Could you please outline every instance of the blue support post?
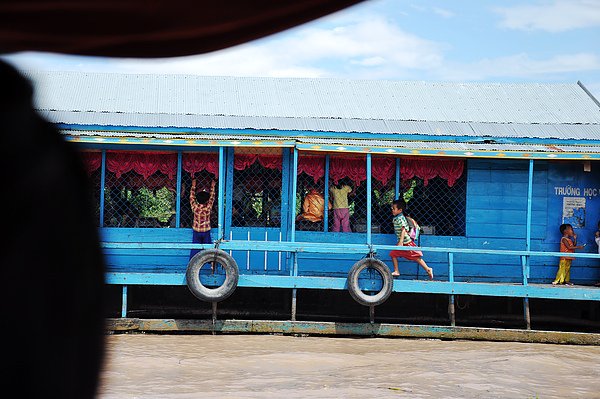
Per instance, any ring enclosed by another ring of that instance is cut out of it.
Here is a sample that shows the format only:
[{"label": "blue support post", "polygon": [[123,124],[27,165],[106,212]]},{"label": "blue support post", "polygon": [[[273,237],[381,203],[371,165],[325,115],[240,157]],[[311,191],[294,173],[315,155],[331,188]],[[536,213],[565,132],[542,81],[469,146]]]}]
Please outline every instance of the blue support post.
[{"label": "blue support post", "polygon": [[296,230],[295,221],[296,204],[297,184],[297,180],[298,158],[298,149],[294,146],[293,155],[293,161],[291,173],[292,175],[292,181],[291,204],[291,219],[292,221],[291,226],[291,230],[290,241],[295,243],[295,228]]},{"label": "blue support post", "polygon": [[[455,299],[454,294],[449,294],[449,306],[448,308],[451,326],[456,326],[455,313]],[[453,253],[449,251],[448,256],[448,279],[450,283],[454,283],[454,272]]]},{"label": "blue support post", "polygon": [[324,232],[328,232],[328,222],[329,210],[328,206],[329,202],[329,178],[330,158],[329,154],[326,154],[325,159],[325,165],[324,186],[325,184],[324,191],[324,227],[323,225]]},{"label": "blue support post", "polygon": [[225,189],[228,194],[226,197],[225,211],[224,232],[224,236],[228,237],[231,231],[232,221],[233,195],[234,195],[233,179],[234,169],[234,148],[227,148],[227,150],[224,162],[225,164],[225,176],[220,178],[225,180],[226,189]]},{"label": "blue support post", "polygon": [[294,219],[293,213],[289,205],[290,203],[291,171],[292,167],[291,162],[291,150],[285,147],[282,152],[282,182],[281,205],[281,218],[280,227],[283,233],[282,235],[287,241],[289,238],[290,225],[289,221]]},{"label": "blue support post", "polygon": [[[533,186],[534,160],[530,158],[529,163],[528,190],[527,207],[526,235],[526,250],[531,252],[531,222],[532,218]],[[525,277],[529,279],[530,256],[527,254],[525,267],[526,267],[525,273]]]},{"label": "blue support post", "polygon": [[121,316],[122,318],[126,318],[127,316],[127,295],[128,287],[127,285],[123,285],[122,288],[122,303]]},{"label": "blue support post", "polygon": [[[291,242],[295,242],[295,219],[297,184],[298,156],[298,151],[297,147],[294,147],[293,152],[293,161],[291,173],[292,174],[291,211],[292,218],[291,229]],[[292,291],[291,317],[292,321],[296,321],[296,311],[297,307],[296,303],[297,299],[297,288],[293,288]],[[298,276],[297,252],[292,252],[292,261],[291,276]]]},{"label": "blue support post", "polygon": [[177,165],[176,188],[176,218],[175,225],[178,229],[180,226],[181,204],[181,196],[182,174],[182,152],[178,150],[177,157]]},{"label": "blue support post", "polygon": [[[532,209],[533,184],[534,160],[530,158],[529,163],[528,186],[527,209],[526,234],[526,250],[527,252],[531,251],[531,231]],[[530,273],[530,255],[528,254],[521,257],[522,261],[523,275],[523,285],[527,286]],[[530,311],[529,304],[529,300],[526,296],[523,301],[524,309],[524,314],[527,330],[531,329]]]},{"label": "blue support post", "polygon": [[400,191],[401,185],[400,187],[401,182],[400,167],[400,158],[396,158],[395,177],[395,199],[399,199],[400,195]]},{"label": "blue support post", "polygon": [[225,170],[225,160],[224,147],[220,146],[219,149],[219,164],[218,168],[219,172],[218,187],[218,239],[221,240],[224,238],[224,205],[223,201],[224,199],[224,195],[225,183],[223,177],[226,175]]},{"label": "blue support post", "polygon": [[102,150],[101,162],[101,166],[100,197],[100,214],[99,216],[100,218],[99,224],[102,228],[104,225],[104,220],[105,198],[105,193],[106,169],[106,150]]},{"label": "blue support post", "polygon": [[367,194],[367,222],[366,220],[367,226],[367,244],[371,246],[372,240],[372,172],[372,158],[370,152],[366,156],[366,174],[367,188],[366,186]]}]

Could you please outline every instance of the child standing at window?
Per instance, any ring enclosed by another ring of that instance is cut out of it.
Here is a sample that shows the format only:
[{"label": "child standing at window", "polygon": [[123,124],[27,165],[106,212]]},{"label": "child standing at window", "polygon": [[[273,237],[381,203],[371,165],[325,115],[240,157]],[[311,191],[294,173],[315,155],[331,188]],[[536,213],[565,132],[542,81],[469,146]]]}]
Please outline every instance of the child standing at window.
[{"label": "child standing at window", "polygon": [[[574,253],[576,249],[581,249],[585,246],[577,246],[577,236],[573,230],[572,225],[568,224],[562,224],[559,228],[562,235],[560,246],[560,252],[569,253]],[[570,269],[573,258],[571,257],[560,257],[559,268],[554,281],[551,283],[554,285],[573,285],[570,281]]]},{"label": "child standing at window", "polygon": [[340,183],[331,186],[330,191],[333,201],[333,222],[332,231],[337,232],[341,231],[346,232],[351,232],[349,217],[349,213],[348,194],[353,191],[349,185]]},{"label": "child standing at window", "polygon": [[[394,229],[395,233],[398,238],[397,246],[409,246],[416,247],[416,245],[409,235],[409,225],[403,212],[406,207],[404,200],[398,199],[393,202],[391,209],[394,216],[393,221]],[[427,273],[430,279],[433,279],[433,269],[426,264],[422,257],[423,255],[421,251],[413,250],[403,251],[395,250],[390,252],[390,254],[394,268],[392,276],[400,276],[397,257],[401,257],[419,264]]]},{"label": "child standing at window", "polygon": [[[212,208],[215,197],[215,180],[212,180],[211,185],[210,192],[202,191],[196,194],[196,179],[193,179],[192,182],[190,194],[190,205],[194,216],[193,225],[193,237],[192,242],[202,244],[212,244],[212,240],[210,234],[211,227],[210,220]],[[200,251],[196,249],[191,249],[190,258]]]}]

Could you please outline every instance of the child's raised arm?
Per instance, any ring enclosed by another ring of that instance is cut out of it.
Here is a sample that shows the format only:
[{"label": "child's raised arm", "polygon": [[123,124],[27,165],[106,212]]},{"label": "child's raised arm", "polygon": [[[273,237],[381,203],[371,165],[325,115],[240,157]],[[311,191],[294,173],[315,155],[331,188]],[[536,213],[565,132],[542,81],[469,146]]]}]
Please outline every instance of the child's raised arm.
[{"label": "child's raised arm", "polygon": [[561,239],[565,246],[568,250],[583,249],[584,247],[584,245],[577,246],[576,243],[576,236],[574,236],[574,243],[566,237],[564,237]]}]

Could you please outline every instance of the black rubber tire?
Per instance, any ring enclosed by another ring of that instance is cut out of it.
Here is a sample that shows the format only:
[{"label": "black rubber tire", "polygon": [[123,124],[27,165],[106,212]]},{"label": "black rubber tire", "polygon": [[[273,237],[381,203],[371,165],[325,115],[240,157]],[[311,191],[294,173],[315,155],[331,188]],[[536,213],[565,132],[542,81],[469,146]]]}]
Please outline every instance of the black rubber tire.
[{"label": "black rubber tire", "polygon": [[[393,288],[393,277],[390,270],[387,265],[380,260],[372,258],[364,258],[354,264],[351,268],[348,275],[347,286],[350,294],[355,301],[366,306],[374,306],[382,304],[388,299],[392,292]],[[367,268],[371,268],[376,270],[382,276],[383,284],[382,289],[375,295],[369,295],[363,292],[359,287],[358,278],[361,272]]]},{"label": "black rubber tire", "polygon": [[[192,257],[188,264],[186,275],[187,286],[194,296],[201,300],[209,302],[219,302],[224,300],[231,296],[237,287],[239,276],[239,271],[238,266],[233,257],[223,250],[217,249],[207,249],[201,251]],[[204,264],[214,262],[223,267],[226,273],[225,280],[222,285],[216,288],[210,288],[203,285],[200,280],[199,273],[201,268]]]}]

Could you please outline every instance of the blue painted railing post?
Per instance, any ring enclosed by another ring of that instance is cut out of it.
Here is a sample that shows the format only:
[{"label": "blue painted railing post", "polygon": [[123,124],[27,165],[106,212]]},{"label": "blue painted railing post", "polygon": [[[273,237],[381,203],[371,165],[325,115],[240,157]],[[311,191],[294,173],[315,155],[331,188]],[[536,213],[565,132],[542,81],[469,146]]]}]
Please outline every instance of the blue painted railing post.
[{"label": "blue painted railing post", "polygon": [[224,239],[224,204],[223,202],[224,198],[225,182],[223,177],[226,175],[225,170],[225,160],[224,147],[220,146],[219,149],[219,165],[218,169],[219,173],[218,184],[218,239],[220,240]]},{"label": "blue painted railing post", "polygon": [[224,161],[225,171],[225,176],[219,176],[219,180],[223,179],[225,183],[225,190],[228,194],[226,197],[224,224],[224,236],[229,237],[231,236],[231,227],[233,223],[232,219],[233,197],[233,185],[234,163],[234,148],[227,148]]},{"label": "blue painted railing post", "polygon": [[394,199],[399,199],[400,195],[401,184],[400,165],[400,158],[396,158],[395,173],[395,195]]},{"label": "blue painted railing post", "polygon": [[181,199],[182,171],[182,151],[177,151],[177,164],[176,187],[176,214],[175,227],[180,228],[181,203]]},{"label": "blue painted railing post", "polygon": [[102,227],[104,226],[104,220],[105,198],[105,193],[106,169],[106,150],[102,150],[101,163],[101,175],[100,188],[101,186],[100,193],[100,215],[99,226]]},{"label": "blue painted railing post", "polygon": [[[532,209],[533,184],[534,164],[534,160],[530,158],[529,162],[528,185],[527,208],[526,231],[526,250],[527,252],[531,251],[531,231]],[[530,255],[528,254],[521,257],[522,261],[523,275],[523,285],[527,286],[530,273]],[[527,330],[531,329],[529,301],[527,297],[525,297],[523,302],[524,308],[524,314]]]},{"label": "blue painted railing post", "polygon": [[[292,189],[291,222],[291,242],[295,242],[295,228],[297,188],[298,152],[297,147],[294,147],[293,154],[293,161],[291,173],[292,173]],[[291,320],[296,322],[296,311],[297,307],[296,303],[297,299],[297,289],[293,287],[292,292],[292,297]],[[298,275],[297,253],[295,250],[292,254],[292,268],[291,273],[293,277]]]},{"label": "blue painted railing post", "polygon": [[297,200],[296,202],[297,194],[297,180],[298,158],[298,148],[294,147],[293,157],[292,172],[291,170],[292,176],[292,180],[291,205],[290,210],[291,208],[291,230],[290,241],[295,243],[295,238],[296,222],[295,224]]},{"label": "blue painted railing post", "polygon": [[[449,294],[449,313],[451,325],[453,328],[456,324],[455,317],[455,301],[454,294]],[[450,283],[454,283],[454,272],[453,253],[449,251],[448,256],[448,278]]]},{"label": "blue painted railing post", "polygon": [[292,217],[292,213],[290,207],[291,197],[290,199],[291,181],[291,171],[292,167],[291,163],[292,159],[290,148],[284,148],[282,151],[282,180],[281,203],[280,215],[281,213],[280,227],[282,232],[282,236],[287,241],[289,238],[290,225],[289,221]]},{"label": "blue painted railing post", "polygon": [[370,152],[366,156],[366,176],[367,188],[366,186],[367,194],[367,213],[366,211],[367,218],[366,222],[367,224],[366,229],[367,237],[367,244],[371,246],[372,240],[372,179],[372,158]]},{"label": "blue painted railing post", "polygon": [[324,232],[328,232],[328,226],[329,206],[328,208],[329,200],[329,179],[330,157],[328,153],[325,157],[325,163],[324,186],[325,184],[324,191],[324,202],[325,206],[324,211],[324,224],[323,226]]},{"label": "blue painted railing post", "polygon": [[127,316],[127,295],[128,287],[127,285],[123,285],[122,288],[122,303],[121,316],[122,318],[126,318]]},{"label": "blue painted railing post", "polygon": [[[529,163],[528,190],[527,206],[526,237],[526,251],[531,251],[531,231],[532,209],[533,184],[534,164],[534,160],[530,158]],[[525,279],[529,278],[530,256],[526,254],[526,268]]]}]

